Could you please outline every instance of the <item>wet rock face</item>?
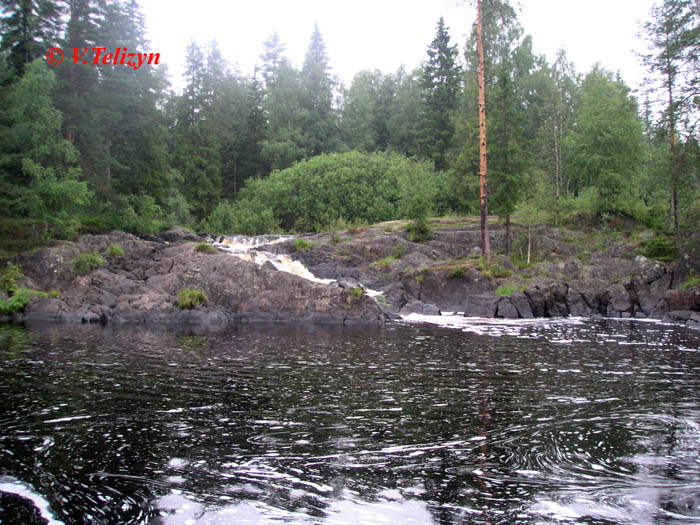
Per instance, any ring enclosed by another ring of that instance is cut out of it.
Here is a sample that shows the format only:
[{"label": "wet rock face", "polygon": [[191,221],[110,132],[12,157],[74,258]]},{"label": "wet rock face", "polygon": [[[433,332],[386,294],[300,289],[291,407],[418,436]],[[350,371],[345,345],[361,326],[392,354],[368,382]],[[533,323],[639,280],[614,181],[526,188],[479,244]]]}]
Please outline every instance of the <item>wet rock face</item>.
[{"label": "wet rock face", "polygon": [[[694,326],[700,314],[699,290],[674,290],[674,271],[660,262],[634,255],[634,247],[622,244],[583,255],[572,243],[583,234],[567,232],[568,243],[557,228],[537,227],[531,239],[539,251],[539,262],[520,271],[509,258],[497,253],[488,264],[478,256],[479,226],[450,224],[436,230],[432,240],[424,243],[409,242],[401,225],[387,223],[381,227],[351,229],[331,234],[303,235],[304,244],[289,236],[268,236],[246,240],[250,255],[266,251],[304,263],[316,278],[336,281],[329,284],[313,282],[280,270],[278,263],[265,262],[259,265],[224,253],[195,253],[194,242],[203,239],[182,229],[142,238],[122,233],[83,236],[75,243],[65,242],[19,257],[28,286],[45,290],[60,289],[60,298],[33,301],[25,311],[28,318],[85,322],[218,322],[243,319],[334,322],[376,322],[409,314],[438,315],[442,312],[463,312],[466,316],[517,319],[566,316],[668,319]],[[109,244],[118,244],[124,251],[124,257],[106,257],[107,265],[81,277],[74,274],[70,261],[81,252],[105,253]],[[177,304],[177,293],[184,288],[195,288],[207,294],[206,303],[191,310],[181,310]],[[505,248],[504,229],[497,227],[493,233],[494,246]],[[364,288],[383,293],[376,300],[361,292]]]},{"label": "wet rock face", "polygon": [[[42,289],[58,288],[62,291],[59,298],[34,300],[25,308],[24,319],[30,320],[75,322],[216,323],[238,320],[302,321],[347,323],[362,322],[381,322],[384,317],[374,300],[367,296],[338,286],[314,283],[292,274],[264,268],[224,253],[195,253],[193,241],[176,244],[144,240],[120,233],[100,236],[83,236],[75,243],[65,243],[27,255],[20,261],[27,276]],[[83,276],[76,275],[72,268],[72,259],[81,252],[103,252],[113,242],[124,249],[124,257],[106,258],[106,265]],[[205,304],[192,309],[181,309],[178,305],[178,292],[186,288],[201,290],[207,297]]]}]

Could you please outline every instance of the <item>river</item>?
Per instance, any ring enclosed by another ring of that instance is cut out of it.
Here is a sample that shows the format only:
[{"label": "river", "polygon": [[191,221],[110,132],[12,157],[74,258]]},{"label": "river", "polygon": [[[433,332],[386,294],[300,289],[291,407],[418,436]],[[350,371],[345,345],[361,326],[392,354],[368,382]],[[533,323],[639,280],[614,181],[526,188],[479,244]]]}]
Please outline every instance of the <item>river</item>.
[{"label": "river", "polygon": [[394,323],[382,328],[249,324],[215,330],[82,326],[19,327],[0,326],[0,523],[254,524],[276,523],[321,524],[586,523],[700,523],[700,332],[657,323],[630,321],[547,320],[495,323],[444,319],[441,326],[422,323]]}]

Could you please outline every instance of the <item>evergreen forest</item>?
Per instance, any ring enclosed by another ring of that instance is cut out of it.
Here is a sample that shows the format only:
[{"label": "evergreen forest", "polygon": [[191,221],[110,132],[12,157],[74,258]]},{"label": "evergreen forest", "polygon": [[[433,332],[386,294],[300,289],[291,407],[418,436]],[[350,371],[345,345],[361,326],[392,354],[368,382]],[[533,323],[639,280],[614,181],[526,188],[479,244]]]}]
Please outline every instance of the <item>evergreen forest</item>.
[{"label": "evergreen forest", "polygon": [[[135,68],[103,63],[93,66],[73,65],[72,50],[97,47],[149,50],[137,0],[1,0],[0,5],[0,232],[9,250],[14,239],[70,238],[78,233],[115,230],[150,234],[176,225],[200,232],[249,234],[324,231],[360,223],[479,213],[479,140],[477,26],[466,41],[455,42],[444,19],[436,20],[433,40],[425,43],[425,57],[416,69],[359,71],[347,86],[334,77],[320,27],[313,30],[301,69],[285,56],[284,34],[261,35],[265,48],[254,71],[240,74],[214,41],[188,44],[184,88],[173,91],[164,65]],[[672,253],[697,255],[700,238],[700,8],[697,0],[659,0],[640,30],[639,50],[649,76],[644,92],[634,93],[619,74],[600,65],[578,72],[563,48],[552,63],[533,52],[533,37],[525,33],[515,8],[505,0],[479,0],[482,8],[484,71],[488,141],[488,213],[501,221],[615,229],[628,225],[654,231],[661,246]],[[66,50],[66,59],[58,66],[47,64],[46,51],[54,46]]]}]

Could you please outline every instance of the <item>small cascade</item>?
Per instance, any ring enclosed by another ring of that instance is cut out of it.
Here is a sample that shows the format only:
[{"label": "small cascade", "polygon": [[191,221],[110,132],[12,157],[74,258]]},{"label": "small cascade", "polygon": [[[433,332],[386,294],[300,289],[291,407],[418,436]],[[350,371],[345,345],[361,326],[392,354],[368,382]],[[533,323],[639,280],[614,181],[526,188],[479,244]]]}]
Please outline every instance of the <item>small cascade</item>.
[{"label": "small cascade", "polygon": [[262,267],[269,265],[277,270],[293,274],[315,283],[326,284],[336,283],[335,279],[324,279],[318,278],[306,268],[302,262],[293,259],[287,254],[274,254],[261,248],[296,238],[296,236],[286,235],[274,235],[246,236],[238,235],[221,237],[216,241],[212,243],[218,249],[248,262],[253,262]]}]

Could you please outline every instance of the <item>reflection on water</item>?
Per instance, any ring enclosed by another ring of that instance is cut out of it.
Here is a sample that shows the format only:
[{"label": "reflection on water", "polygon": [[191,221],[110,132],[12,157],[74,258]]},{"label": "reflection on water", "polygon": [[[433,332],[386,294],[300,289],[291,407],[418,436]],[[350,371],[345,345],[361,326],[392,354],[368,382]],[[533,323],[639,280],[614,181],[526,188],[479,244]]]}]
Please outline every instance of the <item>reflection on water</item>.
[{"label": "reflection on water", "polygon": [[401,324],[382,329],[326,327],[247,325],[216,332],[137,330],[133,328],[55,327],[29,330],[0,326],[0,520],[4,523],[138,523],[148,524],[223,523],[377,524],[528,523],[698,523],[700,515],[700,332],[652,323],[574,321],[553,323],[479,324],[478,328]]}]

